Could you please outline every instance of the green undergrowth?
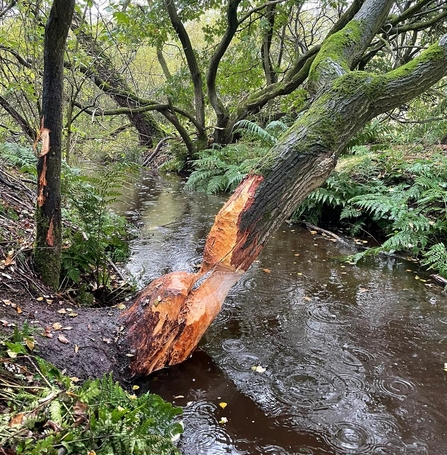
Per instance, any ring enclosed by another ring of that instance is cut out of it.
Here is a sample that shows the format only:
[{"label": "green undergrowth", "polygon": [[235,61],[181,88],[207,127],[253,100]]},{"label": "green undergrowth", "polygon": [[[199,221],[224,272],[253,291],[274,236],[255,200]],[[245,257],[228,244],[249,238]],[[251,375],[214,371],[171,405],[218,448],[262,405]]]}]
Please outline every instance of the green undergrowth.
[{"label": "green undergrowth", "polygon": [[314,224],[325,223],[346,228],[351,235],[370,237],[380,241],[380,245],[356,254],[353,259],[358,260],[367,255],[383,251],[392,253],[397,252],[421,258],[424,265],[447,278],[447,252],[445,246],[447,242],[447,157],[444,150],[436,147],[408,150],[401,148],[374,151],[364,146],[357,146],[352,149],[352,153],[341,158],[335,170],[324,185],[309,195],[293,216],[293,221],[305,220]]},{"label": "green undergrowth", "polygon": [[180,455],[173,442],[182,432],[182,426],[178,420],[182,410],[162,400],[158,395],[147,393],[137,396],[126,391],[108,375],[79,385],[76,378],[70,378],[42,359],[32,354],[35,344],[34,339],[26,327],[21,332],[15,331],[13,337],[0,339],[0,446],[2,453],[34,455],[68,455],[72,454],[99,455]]},{"label": "green undergrowth", "polygon": [[[60,292],[68,292],[80,303],[87,306],[112,304],[123,297],[123,293],[127,293],[133,290],[133,285],[118,277],[114,264],[125,261],[130,254],[129,241],[132,236],[132,229],[124,216],[119,215],[112,210],[113,204],[117,202],[121,196],[121,190],[138,166],[129,164],[120,164],[101,166],[95,173],[69,166],[62,161],[61,184],[63,231],[62,267],[60,281]],[[26,147],[12,143],[0,144],[1,161],[0,166],[13,169],[20,172],[19,176],[26,178],[29,184],[37,179],[36,163],[37,159],[31,147]],[[9,249],[16,249],[12,243]]]}]

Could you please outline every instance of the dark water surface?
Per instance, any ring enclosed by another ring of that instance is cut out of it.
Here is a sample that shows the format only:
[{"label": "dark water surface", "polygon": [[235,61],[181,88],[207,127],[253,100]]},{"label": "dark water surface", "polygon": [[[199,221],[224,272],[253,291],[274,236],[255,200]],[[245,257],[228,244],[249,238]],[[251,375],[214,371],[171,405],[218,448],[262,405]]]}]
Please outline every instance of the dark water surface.
[{"label": "dark water surface", "polygon": [[[447,455],[447,373],[443,370],[447,357],[447,298],[441,289],[424,281],[425,276],[413,265],[400,259],[383,257],[353,266],[341,263],[337,258],[352,251],[295,226],[284,225],[266,247],[259,259],[231,291],[220,314],[202,341],[199,350],[184,364],[156,373],[141,386],[184,408],[185,431],[180,447],[184,455],[213,454],[323,455],[384,454]],[[141,237],[135,241],[128,268],[142,286],[161,274],[175,270],[193,270],[200,261],[206,233],[224,199],[185,192],[181,181],[147,176],[137,186],[129,215],[141,224]]]}]

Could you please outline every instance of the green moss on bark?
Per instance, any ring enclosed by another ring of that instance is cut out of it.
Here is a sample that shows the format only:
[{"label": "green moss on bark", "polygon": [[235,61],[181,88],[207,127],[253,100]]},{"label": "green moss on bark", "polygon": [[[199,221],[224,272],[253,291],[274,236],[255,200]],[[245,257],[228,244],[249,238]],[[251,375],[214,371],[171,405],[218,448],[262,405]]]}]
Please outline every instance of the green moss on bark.
[{"label": "green moss on bark", "polygon": [[[61,244],[57,241],[55,245],[51,246],[47,244],[46,235],[48,232],[50,225],[50,221],[41,208],[37,207],[35,214],[36,224],[40,224],[41,228],[37,231],[37,235],[34,250],[34,263],[35,267],[38,271],[43,282],[56,291],[59,287],[60,276],[61,268]],[[53,233],[53,238],[57,239],[61,238],[61,234],[56,227]],[[41,245],[47,245],[44,247]]]}]

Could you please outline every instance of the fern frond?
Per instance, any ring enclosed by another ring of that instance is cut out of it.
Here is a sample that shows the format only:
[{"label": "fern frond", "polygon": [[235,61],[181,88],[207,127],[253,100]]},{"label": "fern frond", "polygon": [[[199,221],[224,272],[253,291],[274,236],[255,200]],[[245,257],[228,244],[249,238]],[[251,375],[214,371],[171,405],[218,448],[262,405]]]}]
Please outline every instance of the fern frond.
[{"label": "fern frond", "polygon": [[268,144],[273,145],[277,142],[277,139],[266,130],[261,127],[255,123],[244,119],[236,122],[233,128],[233,132],[241,131],[245,130],[261,141]]}]

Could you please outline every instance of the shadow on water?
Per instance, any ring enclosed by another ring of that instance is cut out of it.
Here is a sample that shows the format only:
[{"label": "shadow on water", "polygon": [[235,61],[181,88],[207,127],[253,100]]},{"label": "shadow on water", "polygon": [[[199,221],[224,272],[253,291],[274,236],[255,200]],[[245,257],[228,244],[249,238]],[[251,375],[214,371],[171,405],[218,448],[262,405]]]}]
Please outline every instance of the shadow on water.
[{"label": "shadow on water", "polygon": [[[221,312],[202,340],[200,349],[184,364],[159,372],[140,385],[184,407],[185,433],[180,445],[184,454],[284,454],[295,455],[416,454],[447,455],[447,375],[442,368],[447,359],[447,299],[440,289],[424,281],[424,276],[412,263],[384,256],[352,267],[336,259],[351,252],[305,230],[285,225],[268,244],[258,260],[231,291]],[[206,234],[223,199],[186,193],[178,180],[142,179],[130,213],[138,212],[138,221],[142,223],[141,237],[134,242],[133,254],[128,267],[142,285],[158,275],[174,270],[192,270],[199,261]],[[228,404],[223,410],[221,401]]]}]

